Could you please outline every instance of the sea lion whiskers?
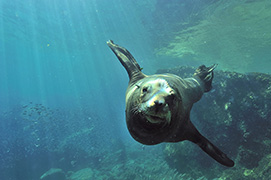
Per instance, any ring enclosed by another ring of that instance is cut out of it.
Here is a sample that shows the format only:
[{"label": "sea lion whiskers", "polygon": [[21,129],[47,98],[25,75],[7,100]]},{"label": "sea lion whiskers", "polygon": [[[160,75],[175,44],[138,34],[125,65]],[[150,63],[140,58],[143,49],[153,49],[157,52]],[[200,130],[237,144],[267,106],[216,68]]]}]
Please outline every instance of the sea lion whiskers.
[{"label": "sea lion whiskers", "polygon": [[140,107],[138,106],[133,106],[135,107],[131,108],[131,113],[135,115],[141,113]]}]

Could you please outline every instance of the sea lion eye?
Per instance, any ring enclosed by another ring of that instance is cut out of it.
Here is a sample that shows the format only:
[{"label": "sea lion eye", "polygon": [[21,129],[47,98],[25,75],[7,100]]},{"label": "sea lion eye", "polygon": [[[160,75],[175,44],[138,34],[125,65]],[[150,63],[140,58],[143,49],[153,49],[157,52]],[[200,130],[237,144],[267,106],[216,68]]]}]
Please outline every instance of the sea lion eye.
[{"label": "sea lion eye", "polygon": [[144,87],[142,90],[143,93],[146,93],[148,89],[147,87]]}]

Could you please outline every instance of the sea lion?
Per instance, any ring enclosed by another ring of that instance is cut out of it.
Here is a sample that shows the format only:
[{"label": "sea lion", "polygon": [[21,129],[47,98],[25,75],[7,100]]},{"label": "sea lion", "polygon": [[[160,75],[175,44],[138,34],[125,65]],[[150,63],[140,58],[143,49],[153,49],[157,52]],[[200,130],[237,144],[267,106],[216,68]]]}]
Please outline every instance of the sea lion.
[{"label": "sea lion", "polygon": [[127,49],[113,43],[110,39],[107,44],[115,54],[128,73],[130,81],[126,93],[126,121],[128,129],[132,137],[137,141],[143,144],[150,145],[158,144],[164,142],[178,142],[188,140],[198,145],[201,149],[218,162],[225,166],[231,167],[234,166],[234,162],[230,159],[220,150],[207,139],[199,133],[190,120],[190,112],[194,103],[200,100],[204,92],[210,91],[212,87],[213,71],[216,67],[216,65],[209,67],[203,65],[198,68],[192,77],[183,79],[178,76],[171,74],[160,74],[148,76],[142,73],[139,65]]}]

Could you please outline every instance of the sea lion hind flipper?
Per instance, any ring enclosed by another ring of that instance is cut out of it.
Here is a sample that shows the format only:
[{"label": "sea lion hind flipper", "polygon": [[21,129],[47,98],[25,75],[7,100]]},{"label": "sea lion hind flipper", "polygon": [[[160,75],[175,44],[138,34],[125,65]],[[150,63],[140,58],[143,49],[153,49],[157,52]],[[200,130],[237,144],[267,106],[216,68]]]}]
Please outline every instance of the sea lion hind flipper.
[{"label": "sea lion hind flipper", "polygon": [[209,67],[204,66],[206,65],[202,65],[197,69],[196,70],[194,74],[194,76],[197,76],[204,84],[204,92],[209,92],[212,88],[212,82],[214,75],[213,71],[217,66],[217,64],[215,64]]},{"label": "sea lion hind flipper", "polygon": [[108,43],[107,44],[117,57],[121,63],[125,68],[128,74],[130,79],[132,79],[133,76],[140,77],[144,77],[144,75],[141,71],[142,69],[131,54],[128,50],[116,44],[111,40],[110,40],[106,42]]},{"label": "sea lion hind flipper", "polygon": [[188,136],[187,134],[186,139],[195,143],[196,144],[205,152],[215,160],[221,164],[228,167],[233,167],[234,165],[234,161],[227,157],[227,155],[214,145],[206,138],[200,134],[198,130],[194,127],[194,126],[190,121],[191,125],[190,126]]},{"label": "sea lion hind flipper", "polygon": [[234,162],[229,158],[228,158],[226,154],[224,153],[214,145],[207,139],[203,136],[201,134],[200,142],[198,144],[201,149],[218,162],[223,165],[228,167],[232,167],[234,166]]}]

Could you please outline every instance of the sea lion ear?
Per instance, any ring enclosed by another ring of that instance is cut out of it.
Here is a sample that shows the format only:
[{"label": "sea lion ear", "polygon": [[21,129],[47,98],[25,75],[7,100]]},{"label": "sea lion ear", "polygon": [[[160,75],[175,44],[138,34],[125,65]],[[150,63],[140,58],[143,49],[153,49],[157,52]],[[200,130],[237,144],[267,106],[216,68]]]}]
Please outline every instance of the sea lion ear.
[{"label": "sea lion ear", "polygon": [[205,152],[215,160],[221,164],[228,167],[233,167],[234,165],[234,161],[227,157],[227,155],[214,145],[207,139],[199,133],[199,132],[189,120],[189,129],[186,136],[186,139],[195,143],[196,144]]},{"label": "sea lion ear", "polygon": [[107,44],[111,49],[117,57],[121,63],[125,68],[129,76],[130,80],[136,77],[137,81],[140,78],[144,78],[145,76],[141,71],[142,69],[131,54],[128,50],[116,44],[111,40],[107,41]]}]

